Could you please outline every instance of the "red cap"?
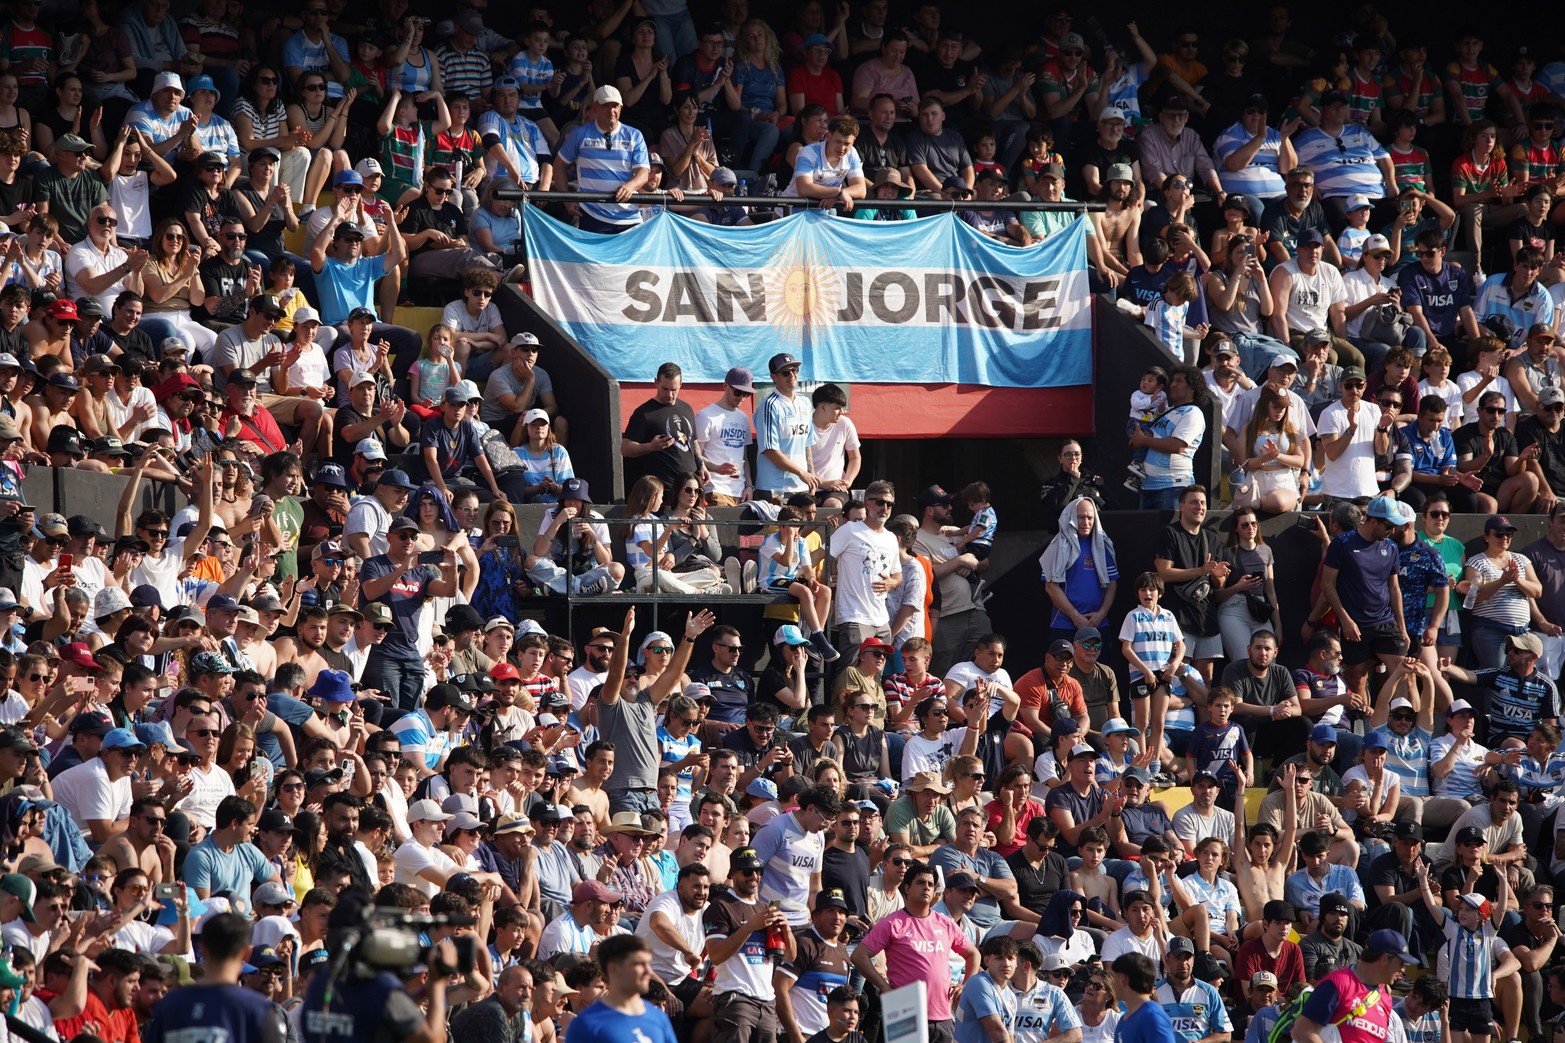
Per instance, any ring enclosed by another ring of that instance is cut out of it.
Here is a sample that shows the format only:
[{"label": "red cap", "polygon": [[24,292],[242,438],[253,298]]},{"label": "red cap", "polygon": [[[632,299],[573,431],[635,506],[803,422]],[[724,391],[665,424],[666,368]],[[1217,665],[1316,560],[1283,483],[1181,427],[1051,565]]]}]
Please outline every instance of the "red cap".
[{"label": "red cap", "polygon": [[57,320],[77,321],[79,317],[77,308],[74,302],[68,299],[58,299],[49,304],[48,315]]},{"label": "red cap", "polygon": [[506,662],[501,662],[492,667],[489,673],[490,678],[494,680],[520,680],[520,674],[518,668],[513,664]]},{"label": "red cap", "polygon": [[888,643],[874,635],[865,639],[859,647],[858,652],[861,655],[868,651],[879,649],[884,651],[889,654],[893,651],[893,647]]},{"label": "red cap", "polygon": [[188,373],[178,373],[170,376],[157,384],[151,389],[156,399],[161,400],[177,395],[191,388],[201,388],[200,383]]},{"label": "red cap", "polygon": [[65,645],[60,651],[61,659],[87,669],[96,670],[101,669],[100,665],[93,655],[88,645],[83,642],[75,642]]}]

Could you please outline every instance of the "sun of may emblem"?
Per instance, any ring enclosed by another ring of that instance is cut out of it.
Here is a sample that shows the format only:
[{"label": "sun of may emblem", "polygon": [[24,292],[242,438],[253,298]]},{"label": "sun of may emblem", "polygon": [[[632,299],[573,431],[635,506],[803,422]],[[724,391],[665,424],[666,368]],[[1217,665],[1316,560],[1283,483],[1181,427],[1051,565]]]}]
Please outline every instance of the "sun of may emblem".
[{"label": "sun of may emblem", "polygon": [[775,253],[764,271],[768,321],[783,339],[802,341],[812,331],[829,323],[840,307],[841,299],[840,273],[817,250],[796,239]]}]

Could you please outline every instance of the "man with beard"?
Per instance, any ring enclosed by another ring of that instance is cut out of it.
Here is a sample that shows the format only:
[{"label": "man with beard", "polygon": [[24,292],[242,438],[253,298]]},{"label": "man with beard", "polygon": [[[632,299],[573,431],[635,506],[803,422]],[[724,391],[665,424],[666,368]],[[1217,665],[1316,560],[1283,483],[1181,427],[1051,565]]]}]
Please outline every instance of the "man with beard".
[{"label": "man with beard", "polygon": [[937,484],[924,489],[917,498],[921,526],[916,541],[918,552],[930,560],[939,587],[940,619],[934,635],[934,654],[930,668],[939,675],[953,665],[967,660],[979,638],[994,631],[987,612],[973,597],[973,585],[968,578],[981,565],[972,553],[960,550],[941,530],[954,523],[952,508],[953,496]]},{"label": "man with beard", "polygon": [[[347,476],[342,466],[335,463],[322,463],[317,467],[309,485],[309,499],[303,504],[299,535],[299,556],[314,561],[316,548],[340,535],[347,518],[349,505]],[[341,548],[334,546],[338,560],[340,567]]]},{"label": "man with beard", "polygon": [[568,836],[573,819],[569,810],[554,804],[540,803],[527,812],[534,829],[531,844],[536,849],[533,859],[534,873],[539,883],[541,908],[547,918],[552,919],[560,914],[570,902],[574,887],[582,881],[583,875],[566,844],[561,839],[562,835]]},{"label": "man with beard", "polygon": [[602,858],[596,853],[600,842],[593,809],[584,804],[575,804],[569,809],[574,823],[569,840],[569,851],[582,878],[586,880],[595,880],[602,866]]},{"label": "man with beard", "polygon": [[608,675],[609,664],[619,636],[604,626],[593,629],[583,649],[582,662],[566,676],[566,686],[572,712],[580,712],[593,688],[604,683]]},{"label": "man with beard", "polygon": [[773,984],[777,1002],[778,1019],[789,1043],[801,1043],[827,1028],[828,1021],[826,997],[835,989],[848,983],[850,963],[844,940],[844,931],[848,918],[847,902],[841,890],[829,889],[821,892],[816,901],[809,926],[795,937],[795,956],[773,970]]},{"label": "man with beard", "polygon": [[821,865],[821,887],[844,895],[847,913],[867,926],[867,896],[870,872],[870,860],[867,850],[857,843],[862,813],[862,807],[850,803],[840,807],[828,833]]},{"label": "man with beard", "polygon": [[1306,980],[1317,981],[1331,972],[1354,963],[1362,951],[1360,946],[1346,935],[1352,908],[1348,899],[1339,893],[1330,892],[1320,898],[1319,915],[1314,930],[1299,943],[1303,953]]},{"label": "man with beard", "polygon": [[682,384],[682,371],[676,363],[666,362],[658,369],[652,398],[638,406],[628,419],[621,444],[622,455],[632,463],[626,469],[627,482],[647,474],[657,478],[668,491],[674,489],[685,474],[695,473],[704,485],[708,476],[695,435],[695,418],[691,407],[679,397]]},{"label": "man with beard", "polygon": [[714,1007],[719,1023],[727,1028],[721,1034],[722,1043],[763,1043],[776,1035],[778,1024],[774,979],[766,943],[768,935],[779,934],[783,942],[782,960],[786,965],[798,957],[796,938],[783,913],[758,897],[765,861],[751,848],[743,848],[734,854],[731,865],[729,894],[710,903],[704,915],[707,953],[715,969]]},{"label": "man with beard", "polygon": [[1100,270],[1116,285],[1135,267],[1141,265],[1143,260],[1139,243],[1141,209],[1138,201],[1132,198],[1135,186],[1133,171],[1129,163],[1116,163],[1107,168],[1104,195],[1105,211],[1090,215],[1102,250]]},{"label": "man with beard", "polygon": [[705,866],[694,862],[679,870],[674,888],[657,895],[646,907],[634,933],[648,943],[652,954],[653,970],[684,1004],[687,1017],[699,1020],[712,1016],[710,993],[699,976],[691,973],[702,965],[705,935],[703,922],[710,895],[710,876]]},{"label": "man with beard", "polygon": [[324,822],[327,833],[326,843],[317,861],[323,871],[344,871],[348,873],[353,886],[364,889],[368,893],[373,893],[378,882],[371,879],[364,862],[357,850],[355,842],[359,827],[360,800],[347,792],[331,793],[323,803]]},{"label": "man with beard", "polygon": [[332,666],[323,652],[329,631],[329,612],[325,607],[313,606],[299,611],[295,637],[292,641],[292,656],[285,655],[286,649],[280,650],[279,663],[296,662],[306,671],[305,686],[313,686],[320,672]]}]

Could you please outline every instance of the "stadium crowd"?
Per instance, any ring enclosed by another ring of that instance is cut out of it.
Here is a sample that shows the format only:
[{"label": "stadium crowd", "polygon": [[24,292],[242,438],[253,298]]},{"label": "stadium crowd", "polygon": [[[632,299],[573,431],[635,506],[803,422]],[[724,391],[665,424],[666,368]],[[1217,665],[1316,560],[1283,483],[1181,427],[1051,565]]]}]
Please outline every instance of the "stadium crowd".
[{"label": "stadium crowd", "polygon": [[[305,0],[294,12],[222,2],[14,0],[0,42],[0,1001],[5,1039],[123,1042],[383,1040],[863,1043],[882,1028],[882,993],[921,982],[928,1039],[958,1043],[1349,1043],[1559,1040],[1565,993],[1555,890],[1565,884],[1558,681],[1565,656],[1565,402],[1557,337],[1565,260],[1556,249],[1565,68],[1524,47],[1495,68],[1476,29],[1427,40],[1362,4],[1345,31],[1295,29],[1283,4],[1210,51],[1193,24],[1150,43],[1137,23],[1079,31],[1063,7],[1005,42],[958,32],[936,4],[803,0],[770,24],[737,0],[699,22],[682,0],[593,0],[574,9]],[[776,192],[856,220],[918,220],[940,196],[976,231],[1024,248],[1069,228],[1069,212],[994,209],[995,200],[1095,201],[1087,247],[1094,285],[1144,322],[1176,363],[1143,374],[1125,421],[1142,506],[1171,512],[1144,573],[1122,578],[1101,484],[1069,440],[1042,500],[1053,534],[1038,561],[1051,619],[990,619],[985,575],[1002,526],[983,480],[907,493],[868,475],[842,387],[799,388],[799,358],[740,361],[714,404],[692,412],[670,363],[619,439],[630,488],[621,508],[598,502],[570,461],[570,388],[554,386],[532,333],[505,329],[495,294],[528,278],[519,210],[502,190],[518,186],[586,231],[623,232],[663,207],[721,226],[771,219],[733,197]],[[764,626],[743,631],[700,607],[667,632],[624,621],[570,638],[523,617],[528,601],[620,592],[766,599]],[[1296,671],[1276,661],[1287,635],[1260,517],[1305,506],[1322,555]],[[22,479],[52,467],[124,478],[114,511],[65,517],[26,502]],[[1205,525],[1211,491],[1193,483],[1207,397],[1218,398],[1228,531]],[[421,943],[389,965],[387,931],[364,933],[366,909],[407,916]],[[1002,631],[1042,630],[1043,665],[1012,679]],[[1489,515],[1474,551],[1446,533],[1453,510]],[[743,545],[709,511],[744,504],[759,537]],[[1547,535],[1518,552],[1510,514],[1546,513]],[[185,507],[144,509],[146,489],[172,487]],[[441,321],[415,330],[396,318],[434,304]],[[547,192],[571,187],[611,198],[551,204]],[[1120,583],[1133,583],[1136,608],[1111,619]],[[543,505],[538,531],[522,534],[520,504]]]}]

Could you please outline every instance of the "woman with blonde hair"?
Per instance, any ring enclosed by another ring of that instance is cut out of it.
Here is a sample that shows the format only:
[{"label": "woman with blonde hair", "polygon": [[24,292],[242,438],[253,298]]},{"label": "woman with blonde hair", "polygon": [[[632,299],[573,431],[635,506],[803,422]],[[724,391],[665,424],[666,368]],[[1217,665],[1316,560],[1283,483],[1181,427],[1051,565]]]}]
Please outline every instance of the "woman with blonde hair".
[{"label": "woman with blonde hair", "polygon": [[1241,443],[1241,453],[1249,452],[1248,458],[1235,461],[1246,476],[1234,488],[1234,504],[1253,506],[1266,513],[1279,514],[1294,510],[1299,500],[1299,479],[1305,460],[1300,433],[1295,431],[1289,415],[1289,400],[1284,392],[1268,384],[1263,388]]},{"label": "woman with blonde hair", "polygon": [[985,810],[990,798],[983,788],[986,777],[983,763],[977,756],[959,755],[951,758],[946,764],[944,771],[945,777],[952,790],[944,799],[954,815],[969,807]]},{"label": "woman with blonde hair", "polygon": [[192,359],[207,357],[216,340],[216,333],[191,319],[192,308],[202,308],[205,297],[199,266],[202,258],[199,250],[191,250],[188,231],[182,219],[171,217],[163,220],[155,227],[147,248],[147,259],[142,273],[144,304],[141,326],[156,346],[171,335],[185,342],[188,357]]},{"label": "woman with blonde hair", "polygon": [[741,27],[736,44],[731,77],[722,82],[722,92],[728,108],[737,114],[728,139],[729,150],[737,156],[749,155],[749,169],[760,171],[776,148],[780,137],[780,123],[787,110],[786,85],[781,66],[779,43],[773,31],[765,21],[753,18]]}]

